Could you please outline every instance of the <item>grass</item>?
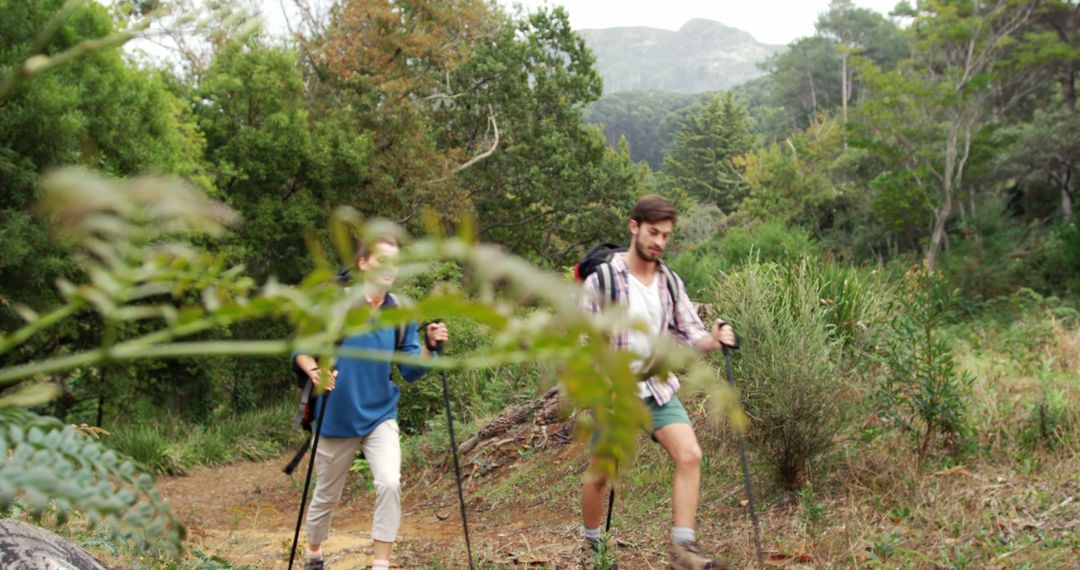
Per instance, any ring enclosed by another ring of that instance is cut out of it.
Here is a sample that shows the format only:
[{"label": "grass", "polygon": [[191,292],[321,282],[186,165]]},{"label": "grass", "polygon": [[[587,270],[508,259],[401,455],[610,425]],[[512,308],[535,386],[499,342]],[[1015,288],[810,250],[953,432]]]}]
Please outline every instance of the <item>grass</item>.
[{"label": "grass", "polygon": [[286,446],[299,445],[303,438],[302,432],[292,429],[295,402],[283,401],[260,410],[223,418],[207,425],[192,425],[167,417],[148,423],[116,429],[103,440],[106,445],[133,458],[150,471],[161,474],[179,475],[201,466],[219,466],[243,460],[255,461],[277,457]]}]

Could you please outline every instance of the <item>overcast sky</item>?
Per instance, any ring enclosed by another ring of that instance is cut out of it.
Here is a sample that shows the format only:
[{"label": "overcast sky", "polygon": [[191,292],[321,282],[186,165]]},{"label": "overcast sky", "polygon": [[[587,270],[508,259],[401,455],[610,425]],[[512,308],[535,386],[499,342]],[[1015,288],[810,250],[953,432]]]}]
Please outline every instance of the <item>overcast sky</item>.
[{"label": "overcast sky", "polygon": [[[703,18],[717,21],[750,33],[760,42],[778,44],[786,44],[799,37],[812,35],[818,14],[827,10],[830,0],[497,0],[511,10],[514,4],[520,4],[526,9],[534,9],[543,5],[561,5],[566,6],[574,29],[626,26],[647,26],[676,30],[691,18]],[[280,0],[260,0],[268,29],[275,33],[285,30]],[[898,0],[854,0],[854,4],[886,14],[895,6]],[[292,6],[292,2],[285,0],[286,6]]]},{"label": "overcast sky", "polygon": [[[529,10],[543,5],[562,5],[567,8],[574,29],[626,26],[646,26],[676,30],[693,17],[714,20],[750,33],[760,42],[778,44],[786,44],[799,37],[812,35],[818,14],[828,9],[829,0],[563,0],[499,0],[500,4],[507,6],[519,3]],[[854,5],[870,8],[887,15],[899,0],[854,0]]]}]

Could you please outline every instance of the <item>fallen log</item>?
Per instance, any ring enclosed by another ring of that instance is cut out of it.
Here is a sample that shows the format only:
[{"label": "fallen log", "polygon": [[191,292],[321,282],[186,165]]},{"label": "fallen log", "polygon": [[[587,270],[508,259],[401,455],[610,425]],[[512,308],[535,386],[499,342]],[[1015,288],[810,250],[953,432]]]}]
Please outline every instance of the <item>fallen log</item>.
[{"label": "fallen log", "polygon": [[531,420],[536,416],[536,420],[548,423],[557,417],[561,407],[558,386],[554,386],[541,397],[519,405],[508,408],[474,435],[459,445],[459,452],[463,455],[472,451],[482,442],[504,434],[513,427]]}]

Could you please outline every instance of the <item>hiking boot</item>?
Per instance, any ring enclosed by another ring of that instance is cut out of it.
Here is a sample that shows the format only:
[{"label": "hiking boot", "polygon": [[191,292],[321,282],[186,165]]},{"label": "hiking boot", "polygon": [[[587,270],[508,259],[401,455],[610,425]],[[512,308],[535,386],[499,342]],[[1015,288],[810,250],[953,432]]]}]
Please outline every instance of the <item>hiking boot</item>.
[{"label": "hiking boot", "polygon": [[729,567],[720,558],[713,558],[702,553],[701,549],[696,541],[679,543],[672,543],[668,552],[670,568],[677,570],[725,570]]},{"label": "hiking boot", "polygon": [[579,560],[580,566],[583,570],[618,570],[615,561],[614,551],[601,539],[588,539],[583,539],[576,552],[576,558]]},{"label": "hiking boot", "polygon": [[324,570],[324,562],[323,558],[316,558],[306,557],[304,565],[304,570]]}]

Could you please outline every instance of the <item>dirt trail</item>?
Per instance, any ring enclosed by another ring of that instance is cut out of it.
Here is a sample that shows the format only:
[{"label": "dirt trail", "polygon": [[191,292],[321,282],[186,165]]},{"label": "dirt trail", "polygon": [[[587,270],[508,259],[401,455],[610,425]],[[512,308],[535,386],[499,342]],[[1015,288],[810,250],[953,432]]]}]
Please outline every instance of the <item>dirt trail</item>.
[{"label": "dirt trail", "polygon": [[[304,478],[303,468],[290,477],[280,471],[288,458],[284,457],[260,463],[241,463],[223,467],[197,470],[186,476],[165,478],[158,482],[159,491],[169,500],[189,531],[188,548],[229,560],[232,564],[271,569],[286,569]],[[495,518],[478,491],[469,494],[470,526],[475,557],[501,567],[568,568],[575,529],[565,523],[569,513],[554,513],[533,507],[518,510],[507,504],[507,512]],[[403,519],[395,554],[395,568],[445,568],[464,567],[464,545],[452,479],[437,477],[427,473],[404,473]],[[352,474],[334,518],[332,535],[324,547],[329,568],[336,570],[365,568],[372,562],[370,534],[373,493],[356,486],[357,475]],[[305,537],[301,531],[299,553],[303,552]]]}]

